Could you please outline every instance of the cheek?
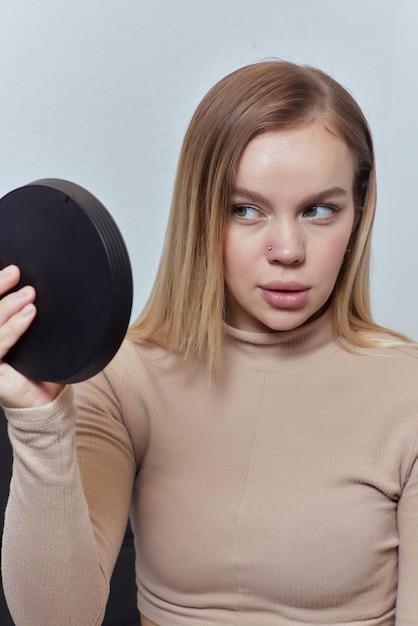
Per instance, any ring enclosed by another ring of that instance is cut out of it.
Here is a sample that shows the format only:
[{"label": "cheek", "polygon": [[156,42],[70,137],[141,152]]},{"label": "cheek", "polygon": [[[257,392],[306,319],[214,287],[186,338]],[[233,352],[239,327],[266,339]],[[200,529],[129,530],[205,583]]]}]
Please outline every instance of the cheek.
[{"label": "cheek", "polygon": [[333,257],[338,258],[344,257],[345,252],[346,252],[351,233],[351,232],[344,232],[338,235],[330,241],[330,253]]},{"label": "cheek", "polygon": [[223,247],[224,269],[225,279],[227,279],[228,275],[238,272],[245,264],[245,260],[248,256],[245,251],[245,247],[240,237],[234,236],[234,232],[227,231],[225,234]]},{"label": "cheek", "polygon": [[327,273],[332,273],[336,278],[342,266],[351,234],[351,232],[345,231],[334,236],[322,250],[320,253],[322,258],[323,264],[327,269]]}]

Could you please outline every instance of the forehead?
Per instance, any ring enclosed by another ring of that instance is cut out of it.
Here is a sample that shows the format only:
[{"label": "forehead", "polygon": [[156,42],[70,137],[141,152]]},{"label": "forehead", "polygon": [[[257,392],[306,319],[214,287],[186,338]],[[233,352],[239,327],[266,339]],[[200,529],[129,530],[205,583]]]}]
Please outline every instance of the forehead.
[{"label": "forehead", "polygon": [[235,179],[235,186],[264,185],[275,183],[279,187],[289,187],[309,191],[316,187],[320,188],[331,187],[336,185],[351,188],[353,184],[355,169],[355,158],[353,152],[342,138],[317,121],[294,129],[271,131],[258,135],[248,143],[239,161]]}]

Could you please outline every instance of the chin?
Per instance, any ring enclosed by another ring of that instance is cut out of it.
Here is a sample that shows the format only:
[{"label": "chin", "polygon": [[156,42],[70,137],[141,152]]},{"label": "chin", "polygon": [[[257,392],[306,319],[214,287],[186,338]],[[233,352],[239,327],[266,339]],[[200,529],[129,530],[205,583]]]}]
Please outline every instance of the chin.
[{"label": "chin", "polygon": [[258,328],[253,328],[253,332],[284,332],[293,330],[301,326],[307,322],[301,321],[303,322],[287,323],[267,323],[261,322]]},{"label": "chin", "polygon": [[268,332],[281,332],[290,331],[295,329],[305,324],[310,321],[314,317],[306,316],[293,316],[289,315],[287,319],[275,320],[266,320],[264,321],[260,320],[262,325],[264,326],[264,330]]},{"label": "chin", "polygon": [[313,313],[308,313],[305,315],[299,315],[295,314],[293,317],[291,314],[286,319],[276,320],[278,321],[271,320],[271,326],[269,323],[265,323],[265,327],[267,331],[274,332],[283,332],[293,330],[309,323],[313,321],[322,315],[327,308],[327,303],[318,310]]}]

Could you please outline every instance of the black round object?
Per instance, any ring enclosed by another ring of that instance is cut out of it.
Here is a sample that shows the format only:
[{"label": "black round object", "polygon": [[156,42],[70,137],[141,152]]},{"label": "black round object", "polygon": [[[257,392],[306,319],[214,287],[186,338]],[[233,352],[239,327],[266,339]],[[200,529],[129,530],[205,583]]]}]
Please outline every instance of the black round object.
[{"label": "black round object", "polygon": [[0,201],[0,269],[14,263],[21,269],[21,279],[16,289],[24,285],[33,285],[36,290],[37,315],[29,329],[3,359],[24,375],[37,380],[67,383],[73,383],[89,378],[105,367],[119,348],[129,324],[133,293],[131,268],[126,247],[114,220],[102,204],[86,189],[69,181],[58,179],[44,179],[35,181],[8,193]]}]

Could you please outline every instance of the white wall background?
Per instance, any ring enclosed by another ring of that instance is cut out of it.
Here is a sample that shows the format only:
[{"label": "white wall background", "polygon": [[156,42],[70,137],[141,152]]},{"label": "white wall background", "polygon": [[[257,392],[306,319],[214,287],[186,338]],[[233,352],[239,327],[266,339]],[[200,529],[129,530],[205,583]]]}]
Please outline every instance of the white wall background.
[{"label": "white wall background", "polygon": [[373,275],[373,306],[376,319],[418,339],[418,119],[418,37],[418,3],[414,0],[0,0],[0,195],[37,178],[51,177],[66,178],[86,187],[104,203],[115,218],[126,240],[133,266],[135,287],[134,316],[140,311],[152,284],[162,244],[177,158],[185,128],[196,105],[210,86],[225,74],[246,63],[272,56],[320,66],[349,88],[364,109],[374,132],[378,160],[379,202],[374,242]]}]

